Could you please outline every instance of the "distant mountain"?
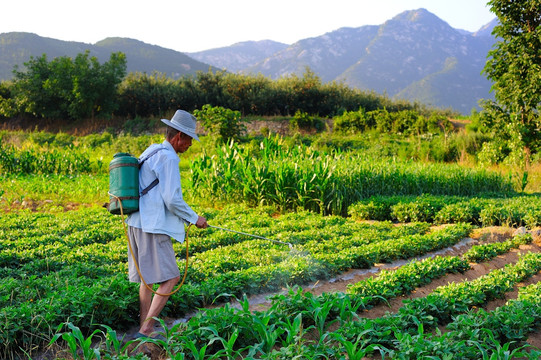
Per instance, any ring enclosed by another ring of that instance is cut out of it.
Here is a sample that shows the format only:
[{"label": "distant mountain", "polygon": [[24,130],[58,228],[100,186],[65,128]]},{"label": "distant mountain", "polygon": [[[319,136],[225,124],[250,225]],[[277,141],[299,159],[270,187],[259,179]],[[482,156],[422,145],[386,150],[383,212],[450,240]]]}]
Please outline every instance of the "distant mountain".
[{"label": "distant mountain", "polygon": [[473,34],[473,36],[482,37],[489,37],[493,38],[492,32],[494,28],[498,23],[498,19],[496,18],[490,22],[482,27],[478,31]]},{"label": "distant mountain", "polygon": [[74,57],[78,54],[89,50],[91,56],[96,56],[101,62],[108,61],[111,53],[121,51],[127,55],[127,72],[145,72],[149,74],[155,71],[165,74],[173,78],[177,78],[184,75],[194,74],[198,71],[208,72],[210,66],[194,59],[182,53],[173,50],[127,38],[107,38],[95,44],[63,41],[39,36],[31,33],[12,32],[0,34],[0,80],[7,80],[13,77],[12,71],[15,65],[21,66],[30,59],[30,56],[39,57],[46,53],[49,60],[62,56]]},{"label": "distant mountain", "polygon": [[304,39],[290,45],[269,40],[240,42],[226,47],[191,53],[183,53],[127,38],[107,38],[95,44],[61,41],[27,33],[10,33],[0,34],[0,80],[11,79],[14,64],[22,65],[31,55],[40,56],[45,52],[49,59],[59,56],[74,56],[87,50],[101,61],[108,60],[111,52],[123,51],[128,61],[127,72],[159,72],[174,78],[199,71],[222,70],[247,74],[260,74],[274,79],[293,74],[302,76],[308,68],[321,78],[323,82],[337,81],[359,89],[374,91],[396,99],[404,99],[444,108],[452,108],[466,114],[483,98],[494,98],[490,91],[490,83],[482,73],[488,52],[495,42],[492,32],[497,22],[496,18],[474,33],[454,28],[423,8],[404,12],[380,25],[351,28],[342,28],[316,37]]},{"label": "distant mountain", "polygon": [[[88,44],[77,42],[69,42],[43,37],[30,33],[13,32],[0,34],[0,80],[7,80],[12,78],[12,72],[15,65],[21,66],[30,59],[30,56],[38,57],[45,53],[49,59],[61,56],[75,56],[79,53],[84,53],[86,49],[90,49],[92,46]],[[95,57],[98,54],[94,53]]]},{"label": "distant mountain", "polygon": [[126,38],[119,38],[118,37],[105,39],[96,43],[95,47],[105,51],[108,54],[119,51],[125,53],[128,61],[127,72],[145,72],[149,74],[155,71],[159,72],[176,79],[184,75],[192,75],[199,71],[208,72],[210,65],[203,63],[192,58],[183,53],[173,50],[154,45],[150,45],[140,41]]},{"label": "distant mountain", "polygon": [[491,37],[465,35],[454,29],[434,15],[425,10],[405,12],[388,21],[378,28],[378,32],[367,48],[366,55],[359,59],[355,64],[344,71],[336,80],[342,80],[348,85],[362,89],[370,89],[380,93],[386,92],[391,97],[419,101],[423,103],[440,107],[451,107],[464,113],[468,113],[476,106],[479,99],[490,97],[490,83],[481,73],[486,62],[486,56],[494,41]]},{"label": "distant mountain", "polygon": [[243,73],[260,73],[275,79],[287,75],[295,74],[302,75],[308,67],[313,71],[325,82],[334,80],[346,69],[354,64],[365,54],[366,48],[378,30],[378,26],[365,26],[358,28],[345,28],[317,37],[301,40],[296,43],[253,66],[245,69]]},{"label": "distant mountain", "polygon": [[223,69],[233,72],[238,72],[253,65],[266,58],[271,56],[277,52],[289,46],[286,44],[269,40],[263,40],[261,41],[253,41],[241,42],[225,47],[218,48],[197,52],[185,53],[189,56],[204,63],[213,64],[216,68]]},{"label": "distant mountain", "polygon": [[491,98],[490,83],[481,73],[486,61],[487,54],[495,40],[490,34],[495,22],[488,24],[476,33],[470,33],[453,28],[433,14],[423,9],[403,12],[380,26],[365,26],[357,28],[342,28],[318,37],[302,40],[243,71],[249,73],[259,73],[274,78],[291,74],[301,75],[308,66],[325,82],[336,80],[356,88],[384,93],[396,99],[416,100],[426,104],[441,107],[450,107],[467,114],[476,106],[480,98]]}]

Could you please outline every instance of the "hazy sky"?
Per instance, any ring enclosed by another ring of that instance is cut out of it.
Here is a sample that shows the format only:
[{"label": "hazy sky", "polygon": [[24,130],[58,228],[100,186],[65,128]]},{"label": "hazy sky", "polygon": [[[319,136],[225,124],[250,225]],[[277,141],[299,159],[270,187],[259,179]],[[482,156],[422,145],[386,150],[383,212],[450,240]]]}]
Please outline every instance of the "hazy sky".
[{"label": "hazy sky", "polygon": [[424,8],[436,15],[453,27],[470,31],[475,31],[495,18],[486,5],[487,1],[483,0],[276,0],[269,1],[247,0],[145,0],[95,0],[89,1],[71,0],[3,0],[0,14],[0,33],[17,31],[35,33],[41,36],[64,40],[93,43],[108,37],[126,37],[184,52],[192,52],[230,45],[241,41],[269,39],[289,44],[310,37],[319,36],[342,27],[359,27],[365,25],[380,25],[403,11]]}]

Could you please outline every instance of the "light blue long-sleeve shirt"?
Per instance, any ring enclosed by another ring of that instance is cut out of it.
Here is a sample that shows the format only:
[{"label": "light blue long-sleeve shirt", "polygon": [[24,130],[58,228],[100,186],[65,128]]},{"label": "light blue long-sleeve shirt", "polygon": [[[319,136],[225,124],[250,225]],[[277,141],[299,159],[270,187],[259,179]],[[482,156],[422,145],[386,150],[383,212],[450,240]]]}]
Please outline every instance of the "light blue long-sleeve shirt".
[{"label": "light blue long-sleeve shirt", "polygon": [[161,144],[153,144],[141,154],[140,159],[144,158],[159,146],[163,148],[145,161],[139,172],[139,182],[140,192],[158,177],[159,183],[146,194],[141,196],[139,200],[139,211],[131,214],[126,221],[128,225],[139,228],[148,233],[165,234],[180,242],[184,241],[186,223],[196,224],[198,216],[184,200],[182,193],[179,166],[180,159],[170,143],[165,141]]}]

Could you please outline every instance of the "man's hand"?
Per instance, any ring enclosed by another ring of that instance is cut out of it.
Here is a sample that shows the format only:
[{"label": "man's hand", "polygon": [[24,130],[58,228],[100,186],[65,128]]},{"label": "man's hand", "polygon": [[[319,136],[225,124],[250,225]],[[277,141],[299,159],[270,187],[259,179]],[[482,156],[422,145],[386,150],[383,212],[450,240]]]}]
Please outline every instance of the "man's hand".
[{"label": "man's hand", "polygon": [[196,227],[201,228],[207,228],[208,226],[208,224],[206,218],[202,217],[203,216],[198,216],[198,219],[196,223],[195,222]]}]

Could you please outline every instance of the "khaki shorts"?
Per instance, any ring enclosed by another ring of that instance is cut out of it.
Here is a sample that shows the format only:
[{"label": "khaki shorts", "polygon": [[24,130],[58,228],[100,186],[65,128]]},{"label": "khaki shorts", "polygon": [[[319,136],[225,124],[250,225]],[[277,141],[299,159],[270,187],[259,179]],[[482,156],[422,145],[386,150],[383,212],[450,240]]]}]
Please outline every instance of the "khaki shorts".
[{"label": "khaki shorts", "polygon": [[141,279],[134,263],[134,257],[145,282],[148,284],[158,284],[180,276],[180,272],[176,260],[171,238],[167,235],[146,233],[141,229],[129,226],[128,231],[129,238],[133,252],[133,256],[128,247],[129,281],[140,283]]}]

